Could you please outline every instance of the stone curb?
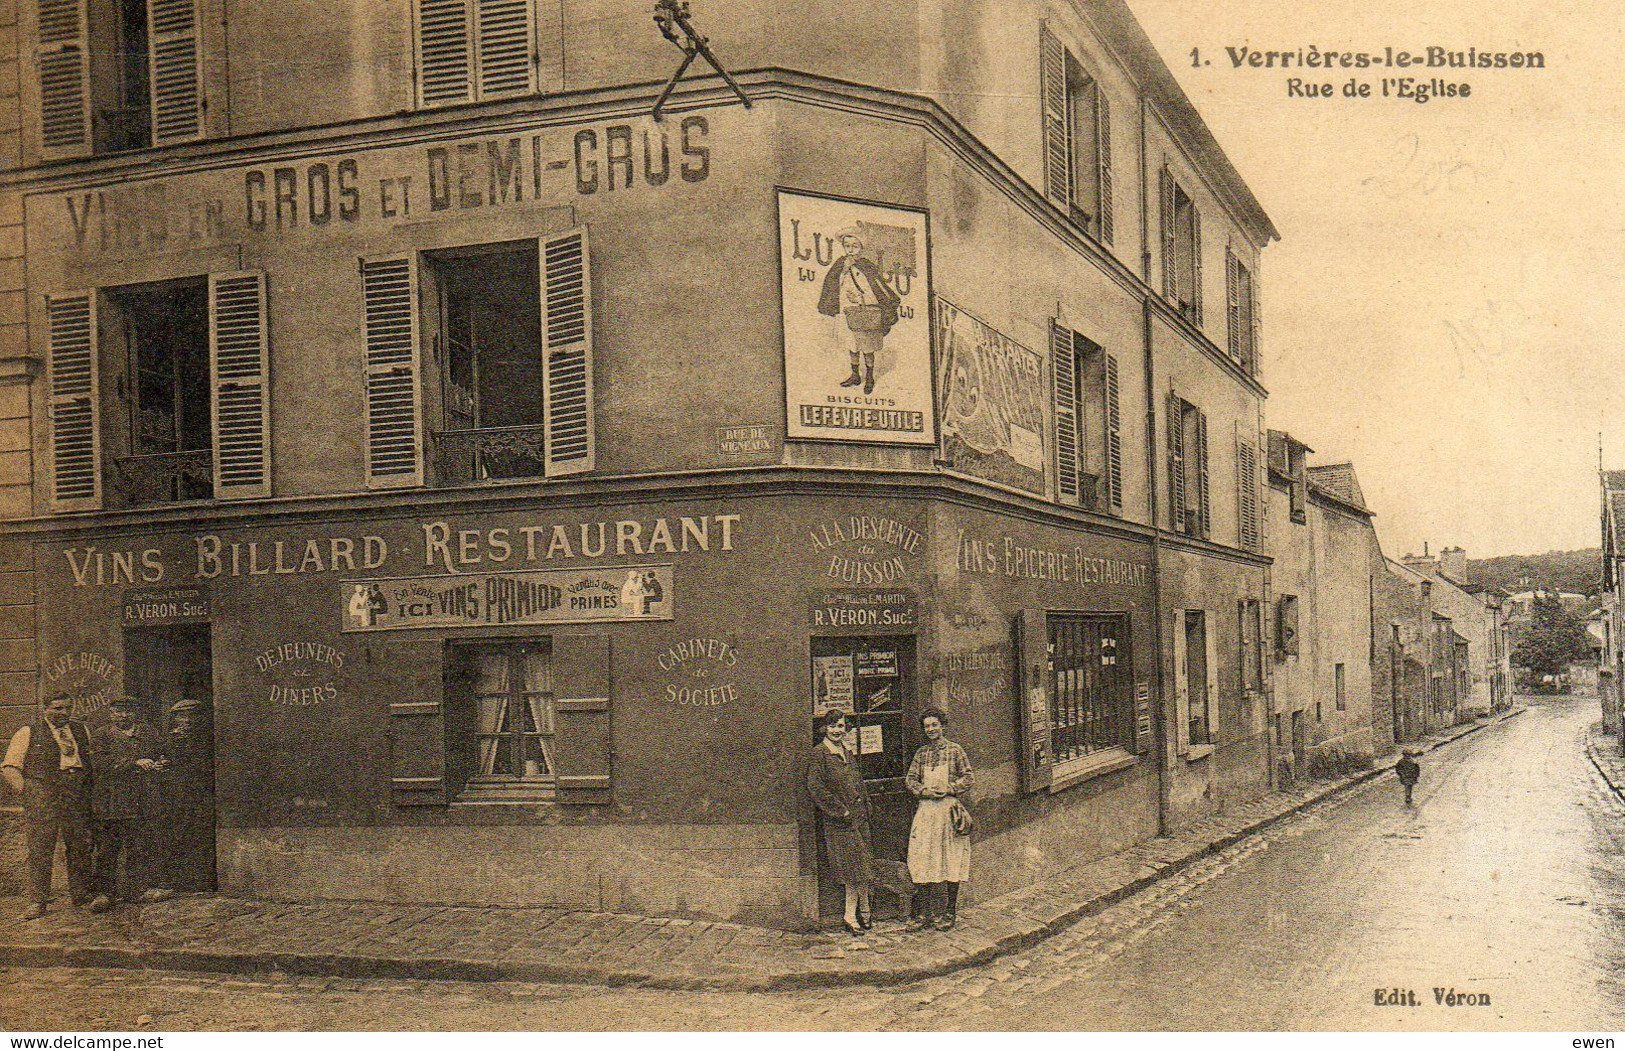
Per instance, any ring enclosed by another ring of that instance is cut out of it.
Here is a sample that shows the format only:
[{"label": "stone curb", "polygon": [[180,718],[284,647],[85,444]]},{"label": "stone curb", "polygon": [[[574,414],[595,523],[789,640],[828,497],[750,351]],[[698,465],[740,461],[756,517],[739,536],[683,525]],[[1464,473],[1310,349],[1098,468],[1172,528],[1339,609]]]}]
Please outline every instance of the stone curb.
[{"label": "stone curb", "polygon": [[[305,976],[372,979],[558,983],[682,990],[765,992],[862,985],[879,986],[901,985],[977,966],[1032,946],[1146,888],[1289,817],[1374,780],[1392,768],[1391,761],[1351,775],[1286,808],[1204,842],[1175,857],[1147,859],[1140,868],[1144,874],[1074,904],[1040,921],[1013,917],[999,925],[1025,924],[980,944],[956,943],[954,951],[936,957],[932,962],[858,967],[750,970],[728,964],[657,972],[568,962],[502,961],[423,957],[382,957],[340,953],[249,952],[203,947],[171,948],[23,943],[0,944],[0,966],[94,968],[246,974],[272,971]],[[1524,712],[1517,707],[1494,718],[1453,728],[1448,737],[1427,743],[1429,753]],[[1625,798],[1619,785],[1608,783]]]},{"label": "stone curb", "polygon": [[[1616,775],[1613,769],[1614,763],[1604,762],[1598,746],[1599,733],[1588,731],[1586,745],[1587,758],[1615,795],[1625,803],[1625,775]],[[1602,734],[1603,739],[1607,741],[1607,735]]]}]

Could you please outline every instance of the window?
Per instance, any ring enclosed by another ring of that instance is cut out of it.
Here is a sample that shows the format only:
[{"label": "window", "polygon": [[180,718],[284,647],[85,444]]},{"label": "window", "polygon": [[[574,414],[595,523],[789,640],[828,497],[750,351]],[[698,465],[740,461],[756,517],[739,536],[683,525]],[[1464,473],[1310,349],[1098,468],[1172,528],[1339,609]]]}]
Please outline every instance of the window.
[{"label": "window", "polygon": [[1338,662],[1334,669],[1334,690],[1335,706],[1337,711],[1347,711],[1346,685],[1346,665]]},{"label": "window", "polygon": [[[432,429],[433,481],[441,485],[570,475],[592,470],[595,458],[592,370],[592,297],[587,229],[579,228],[536,242],[514,242],[362,260],[366,374],[367,482],[372,489],[423,485],[425,469],[422,427]],[[429,361],[430,381],[423,382],[423,360]]]},{"label": "window", "polygon": [[1123,472],[1119,368],[1117,359],[1085,337],[1051,321],[1057,496],[1058,500],[1108,513],[1120,513],[1123,505]]},{"label": "window", "polygon": [[1260,692],[1263,686],[1261,603],[1256,598],[1238,602],[1238,612],[1240,647],[1240,666],[1243,691]]},{"label": "window", "polygon": [[536,92],[535,0],[416,0],[414,25],[420,106],[431,107],[528,95]]},{"label": "window", "polygon": [[270,495],[268,355],[265,278],[258,272],[238,272],[49,297],[48,357],[53,498],[57,511],[84,510],[103,507],[104,458],[113,482],[106,494],[108,506]]},{"label": "window", "polygon": [[1199,610],[1175,611],[1174,648],[1178,746],[1182,755],[1214,744],[1214,706],[1217,700],[1217,674],[1213,635],[1207,614]]},{"label": "window", "polygon": [[203,133],[197,0],[39,0],[37,67],[40,83],[40,144],[47,158],[129,150],[195,139]]},{"label": "window", "polygon": [[553,746],[556,701],[550,640],[546,638],[484,645],[454,646],[451,651],[448,697],[455,715],[454,753],[460,753],[465,771],[462,794],[468,798],[510,795],[519,790],[550,796],[557,770]]},{"label": "window", "polygon": [[1152,743],[1150,698],[1136,699],[1128,617],[1124,614],[1051,613],[1029,608],[1018,617],[1018,656],[1021,684],[1018,708],[1024,753],[1020,781],[1025,792],[1052,791],[1133,763],[1135,756],[1147,752]]},{"label": "window", "polygon": [[1075,56],[1067,50],[1046,26],[1041,27],[1040,66],[1047,196],[1082,229],[1105,244],[1112,242],[1114,221],[1110,104],[1098,81],[1088,75]]},{"label": "window", "polygon": [[1257,291],[1252,273],[1231,249],[1227,249],[1227,322],[1229,355],[1250,375],[1258,375],[1258,342],[1259,324]]},{"label": "window", "polygon": [[1207,538],[1211,536],[1211,524],[1207,424],[1205,414],[1176,395],[1170,395],[1167,421],[1169,448],[1170,500],[1171,522],[1173,530],[1190,536]]},{"label": "window", "polygon": [[1297,656],[1300,650],[1299,627],[1299,601],[1297,595],[1282,595],[1277,601],[1277,637],[1276,642],[1278,657]]},{"label": "window", "polygon": [[1202,277],[1201,222],[1199,213],[1192,200],[1165,165],[1161,172],[1162,240],[1165,297],[1194,324],[1202,325]]},{"label": "window", "polygon": [[1323,720],[1322,706],[1322,702],[1318,701],[1315,704],[1315,715],[1317,724]]}]

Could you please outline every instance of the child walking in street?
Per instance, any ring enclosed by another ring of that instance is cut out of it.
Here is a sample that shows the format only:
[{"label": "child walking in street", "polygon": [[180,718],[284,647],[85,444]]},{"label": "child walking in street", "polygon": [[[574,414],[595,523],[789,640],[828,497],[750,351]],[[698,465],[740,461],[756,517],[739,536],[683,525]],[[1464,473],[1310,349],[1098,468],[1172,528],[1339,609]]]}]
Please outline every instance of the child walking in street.
[{"label": "child walking in street", "polygon": [[1415,758],[1415,753],[1410,750],[1404,750],[1401,758],[1394,767],[1405,793],[1405,805],[1409,807],[1413,806],[1413,792],[1420,775],[1420,767]]}]

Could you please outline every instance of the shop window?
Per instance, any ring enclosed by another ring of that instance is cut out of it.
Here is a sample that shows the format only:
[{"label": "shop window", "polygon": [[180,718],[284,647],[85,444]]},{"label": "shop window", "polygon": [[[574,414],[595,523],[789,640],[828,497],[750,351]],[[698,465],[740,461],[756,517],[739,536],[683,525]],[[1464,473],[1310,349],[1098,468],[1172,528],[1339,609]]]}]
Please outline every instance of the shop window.
[{"label": "shop window", "polygon": [[1185,317],[1198,326],[1202,324],[1202,273],[1201,218],[1193,200],[1165,166],[1161,173],[1161,209],[1164,280],[1164,295]]},{"label": "shop window", "polygon": [[527,95],[536,91],[535,0],[416,0],[414,27],[420,105],[425,108]]},{"label": "shop window", "polygon": [[873,637],[815,637],[811,640],[813,709],[816,715],[833,708],[852,713],[852,731],[865,780],[887,780],[905,777],[911,756],[907,744],[911,729],[904,714],[913,701],[914,638],[900,636]]},{"label": "shop window", "polygon": [[1166,424],[1169,446],[1170,511],[1173,529],[1188,536],[1211,538],[1211,509],[1207,419],[1202,411],[1175,395],[1170,395]]},{"label": "shop window", "polygon": [[555,689],[550,641],[544,638],[519,642],[460,646],[451,649],[450,705],[455,713],[461,754],[467,759],[461,793],[466,798],[512,795],[517,791],[551,799],[556,768],[553,752]]},{"label": "shop window", "polygon": [[1123,505],[1123,464],[1121,434],[1121,401],[1118,360],[1092,341],[1052,320],[1051,327],[1054,427],[1056,458],[1056,494],[1059,501],[1107,513],[1120,513]]},{"label": "shop window", "polygon": [[37,68],[40,79],[40,144],[48,157],[122,151],[199,138],[203,131],[197,0],[40,0],[38,11]]},{"label": "shop window", "polygon": [[1040,38],[1041,94],[1044,117],[1046,193],[1077,225],[1099,240],[1109,244],[1113,237],[1114,218],[1110,111],[1108,98],[1099,84],[1044,25]]},{"label": "shop window", "polygon": [[1021,784],[1025,792],[1054,791],[1133,763],[1136,756],[1148,752],[1152,741],[1149,691],[1138,700],[1134,688],[1129,619],[1123,614],[1058,614],[1025,609],[1016,622],[1020,681],[1017,707],[1022,744]]},{"label": "shop window", "polygon": [[1183,754],[1191,754],[1211,747],[1214,741],[1214,711],[1217,700],[1217,673],[1213,632],[1206,612],[1197,610],[1176,611],[1174,636],[1176,675],[1177,725],[1179,751]]}]

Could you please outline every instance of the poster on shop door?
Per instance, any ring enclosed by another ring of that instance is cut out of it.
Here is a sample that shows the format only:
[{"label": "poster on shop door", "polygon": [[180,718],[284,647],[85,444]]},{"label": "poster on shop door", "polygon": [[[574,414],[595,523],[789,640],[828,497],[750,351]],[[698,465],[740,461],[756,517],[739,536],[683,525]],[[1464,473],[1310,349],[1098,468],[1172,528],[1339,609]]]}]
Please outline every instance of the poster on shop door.
[{"label": "poster on shop door", "polygon": [[927,218],[918,210],[779,192],[780,255],[788,433],[789,438],[934,446],[937,438],[933,407]]}]

